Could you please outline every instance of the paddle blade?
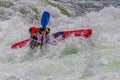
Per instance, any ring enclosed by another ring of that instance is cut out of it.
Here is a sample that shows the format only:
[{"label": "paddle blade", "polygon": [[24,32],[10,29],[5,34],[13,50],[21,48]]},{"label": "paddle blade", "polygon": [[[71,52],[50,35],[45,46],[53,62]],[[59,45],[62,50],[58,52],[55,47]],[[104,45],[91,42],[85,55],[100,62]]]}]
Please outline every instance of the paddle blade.
[{"label": "paddle blade", "polygon": [[46,30],[46,27],[49,21],[50,17],[50,13],[46,11],[45,10],[42,16],[41,23],[41,24],[44,30],[45,28]]}]

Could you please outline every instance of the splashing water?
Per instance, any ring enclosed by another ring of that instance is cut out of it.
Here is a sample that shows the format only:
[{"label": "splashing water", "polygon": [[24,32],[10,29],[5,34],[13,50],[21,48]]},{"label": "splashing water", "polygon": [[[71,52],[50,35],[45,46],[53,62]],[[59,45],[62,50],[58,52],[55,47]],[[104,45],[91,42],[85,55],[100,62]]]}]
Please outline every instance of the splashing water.
[{"label": "splashing water", "polygon": [[[120,72],[120,58],[119,60],[120,54],[120,50],[119,52],[120,46],[120,26],[120,14],[120,10],[119,8],[115,8],[111,6],[103,9],[98,12],[93,11],[89,13],[82,17],[81,16],[77,17],[68,17],[60,13],[58,9],[42,3],[39,1],[33,0],[18,1],[16,0],[11,3],[15,4],[8,8],[0,7],[3,11],[3,12],[7,11],[10,13],[2,14],[5,17],[0,18],[0,47],[0,79],[3,80],[119,80],[120,78],[119,76]],[[37,5],[34,7],[37,7],[41,13],[45,10],[49,11],[51,15],[51,17],[49,25],[48,25],[51,29],[51,33],[64,30],[78,29],[85,28],[89,27],[93,29],[93,34],[90,39],[77,39],[73,37],[66,39],[65,42],[61,42],[56,45],[57,46],[50,45],[46,45],[40,50],[41,49],[30,50],[28,46],[27,46],[23,48],[14,50],[10,49],[10,46],[14,43],[25,39],[29,37],[28,29],[32,26],[35,25],[39,26],[41,25],[37,23],[37,20],[34,24],[29,22],[31,18],[29,15],[34,15],[34,14],[28,6],[29,5]],[[27,9],[31,11],[27,14],[23,14],[19,13],[19,10],[18,10],[20,6],[27,6],[26,10]],[[26,18],[22,17],[25,16]]]}]

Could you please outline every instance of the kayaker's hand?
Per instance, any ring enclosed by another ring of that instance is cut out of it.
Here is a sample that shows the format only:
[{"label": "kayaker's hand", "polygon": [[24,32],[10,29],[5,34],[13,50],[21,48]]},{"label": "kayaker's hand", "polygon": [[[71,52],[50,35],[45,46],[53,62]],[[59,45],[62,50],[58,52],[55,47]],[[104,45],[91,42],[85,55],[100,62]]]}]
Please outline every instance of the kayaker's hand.
[{"label": "kayaker's hand", "polygon": [[46,35],[46,31],[42,31],[42,35]]}]

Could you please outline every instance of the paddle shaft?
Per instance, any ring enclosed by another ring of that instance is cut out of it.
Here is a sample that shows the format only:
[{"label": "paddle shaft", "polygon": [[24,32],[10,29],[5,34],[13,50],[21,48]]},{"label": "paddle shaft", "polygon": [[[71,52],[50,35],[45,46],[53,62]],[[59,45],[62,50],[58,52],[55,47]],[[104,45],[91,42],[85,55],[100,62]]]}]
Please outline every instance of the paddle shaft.
[{"label": "paddle shaft", "polygon": [[[49,12],[44,11],[43,16],[42,14],[41,24],[43,29],[45,30],[47,25],[49,22],[50,16]],[[45,35],[42,34],[41,46],[40,49],[42,48],[44,37]]]}]

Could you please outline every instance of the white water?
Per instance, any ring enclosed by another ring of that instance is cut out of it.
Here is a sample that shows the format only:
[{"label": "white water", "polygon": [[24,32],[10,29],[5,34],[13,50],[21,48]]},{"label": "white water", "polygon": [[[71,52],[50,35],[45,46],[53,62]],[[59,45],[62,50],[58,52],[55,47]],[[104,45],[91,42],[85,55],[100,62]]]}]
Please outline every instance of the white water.
[{"label": "white water", "polygon": [[[49,46],[44,46],[42,50],[37,49],[35,50],[30,50],[28,46],[24,47],[24,48],[12,50],[10,47],[13,43],[23,40],[29,37],[28,29],[34,24],[30,24],[16,13],[16,15],[12,15],[11,19],[3,21],[0,21],[0,53],[0,80],[120,80],[120,75],[119,77],[120,71],[120,31],[120,9],[112,7],[105,8],[102,10],[98,12],[92,12],[87,14],[83,17],[71,18],[69,18],[61,14],[59,10],[50,6],[46,6],[42,5],[40,6],[39,7],[41,12],[45,10],[49,11],[51,15],[50,24],[48,25],[51,29],[51,33],[63,30],[80,29],[89,27],[93,29],[93,34],[91,38],[86,40],[82,40],[74,38],[67,39],[66,42],[60,43],[59,42],[57,46],[47,45]],[[34,4],[38,5],[36,1],[32,1],[26,0],[27,1],[23,3],[30,4]]]}]

